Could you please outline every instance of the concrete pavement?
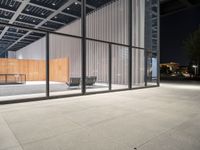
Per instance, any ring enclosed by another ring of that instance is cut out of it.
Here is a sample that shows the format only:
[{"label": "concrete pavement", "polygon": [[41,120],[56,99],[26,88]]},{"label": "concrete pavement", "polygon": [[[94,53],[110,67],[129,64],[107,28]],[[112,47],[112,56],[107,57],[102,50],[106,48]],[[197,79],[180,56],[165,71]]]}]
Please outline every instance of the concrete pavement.
[{"label": "concrete pavement", "polygon": [[160,88],[154,88],[112,93],[85,96],[45,101],[25,103],[20,104],[4,105],[0,105],[0,150],[135,150],[133,149],[142,150],[200,150],[200,84],[183,84],[163,83]]}]

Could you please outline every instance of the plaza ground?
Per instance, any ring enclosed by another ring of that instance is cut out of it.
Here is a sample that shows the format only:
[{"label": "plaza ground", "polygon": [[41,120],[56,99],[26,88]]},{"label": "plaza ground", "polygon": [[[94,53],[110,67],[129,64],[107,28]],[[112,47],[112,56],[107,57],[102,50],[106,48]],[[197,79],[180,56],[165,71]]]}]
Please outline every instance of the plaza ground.
[{"label": "plaza ground", "polygon": [[0,150],[132,150],[135,148],[139,150],[200,150],[200,84],[195,82],[193,83],[162,83],[161,87],[119,92],[85,96],[42,101],[17,104],[4,105],[0,105]]}]

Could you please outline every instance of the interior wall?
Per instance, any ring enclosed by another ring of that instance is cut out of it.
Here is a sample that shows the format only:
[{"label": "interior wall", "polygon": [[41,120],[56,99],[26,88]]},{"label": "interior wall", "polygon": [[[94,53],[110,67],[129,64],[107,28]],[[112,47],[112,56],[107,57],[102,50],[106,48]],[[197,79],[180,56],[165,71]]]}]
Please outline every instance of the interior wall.
[{"label": "interior wall", "polygon": [[[13,74],[17,76],[18,74],[22,74],[26,76],[26,80],[29,81],[44,81],[46,78],[46,64],[45,60],[25,59],[4,58],[0,58],[0,74],[7,74],[5,75]],[[67,58],[61,58],[57,59],[54,59],[50,60],[50,68],[51,66],[50,73],[50,81],[63,82],[68,82],[69,80],[69,59]],[[6,76],[0,76],[4,78]]]},{"label": "interior wall", "polygon": [[43,60],[39,60],[25,59],[21,60],[12,58],[7,59],[7,58],[3,59],[0,59],[0,74],[7,74],[5,75],[13,74],[14,77],[18,75],[18,74],[22,74],[26,76],[26,81],[40,81],[45,80],[45,61]]},{"label": "interior wall", "polygon": [[16,52],[14,51],[8,51],[8,58],[16,58]]},{"label": "interior wall", "polygon": [[[106,40],[111,42],[115,42],[124,44],[128,44],[128,0],[118,0],[114,2],[91,13],[87,15],[87,37],[102,40]],[[50,34],[50,58],[56,58],[69,57],[70,65],[70,76],[72,77],[81,75],[81,40],[73,38]],[[87,41],[87,75],[96,75],[98,81],[104,82],[108,82],[108,46],[109,45],[95,42]],[[136,46],[144,47],[144,24],[145,0],[133,0],[133,45]],[[117,47],[113,45],[112,47],[115,54],[112,60],[119,61],[119,65],[113,70],[113,75],[117,74],[117,79],[112,80],[117,84],[128,84],[128,75],[127,51],[121,52],[127,47]],[[33,59],[33,58],[38,59],[44,58],[45,47],[45,43],[44,38],[18,51],[17,52],[16,57],[20,59],[20,58]],[[133,60],[134,66],[133,71],[134,77],[133,83],[137,83],[144,82],[144,58],[143,51],[133,51]],[[81,35],[81,21],[80,19],[64,27],[57,31],[58,32],[76,35]]]},{"label": "interior wall", "polygon": [[46,49],[46,39],[44,36],[42,39],[38,40],[31,44],[17,51],[16,52],[16,58],[19,59],[31,59],[42,60],[40,59],[44,60],[46,57],[45,55],[46,51],[45,53]]}]

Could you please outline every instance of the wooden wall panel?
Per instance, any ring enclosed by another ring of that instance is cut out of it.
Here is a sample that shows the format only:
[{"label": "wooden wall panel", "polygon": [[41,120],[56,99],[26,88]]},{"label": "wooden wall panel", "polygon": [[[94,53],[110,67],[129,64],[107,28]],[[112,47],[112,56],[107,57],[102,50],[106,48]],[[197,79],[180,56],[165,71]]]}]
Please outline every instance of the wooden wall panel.
[{"label": "wooden wall panel", "polygon": [[62,59],[58,58],[60,59],[54,59],[50,60],[50,80],[52,81],[65,82],[69,81],[69,59],[65,58],[60,58]]},{"label": "wooden wall panel", "polygon": [[46,62],[42,60],[37,61],[39,62],[39,66],[38,67],[39,73],[38,78],[42,80],[46,80]]},{"label": "wooden wall panel", "polygon": [[[27,60],[11,59],[7,59],[1,58],[0,61],[0,74],[26,74],[26,80],[29,81],[44,81],[46,78],[46,65],[44,60]],[[63,82],[67,82],[69,79],[69,59],[67,58],[60,58],[58,59],[54,59],[50,60],[50,81]]]},{"label": "wooden wall panel", "polygon": [[29,60],[28,63],[28,80],[31,81],[40,81],[40,79],[38,77],[39,72],[38,65],[38,61],[34,60]]},{"label": "wooden wall panel", "polygon": [[8,59],[7,62],[7,74],[19,74],[19,67],[18,60],[16,59]]},{"label": "wooden wall panel", "polygon": [[7,75],[7,59],[1,58],[0,61],[0,74],[5,74],[6,73]]}]

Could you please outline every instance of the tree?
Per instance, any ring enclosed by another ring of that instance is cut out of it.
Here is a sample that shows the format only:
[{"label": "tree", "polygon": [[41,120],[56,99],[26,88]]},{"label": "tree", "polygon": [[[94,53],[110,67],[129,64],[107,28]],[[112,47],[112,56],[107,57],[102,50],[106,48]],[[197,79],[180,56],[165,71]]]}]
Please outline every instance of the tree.
[{"label": "tree", "polygon": [[[184,47],[187,53],[190,60],[191,64],[199,66],[197,67],[199,68],[200,66],[200,27],[199,29],[193,32],[184,42]],[[199,70],[200,70],[200,69],[197,69]]]},{"label": "tree", "polygon": [[164,65],[160,67],[160,73],[164,75],[170,75],[172,72],[171,73],[170,68],[165,65]]}]

